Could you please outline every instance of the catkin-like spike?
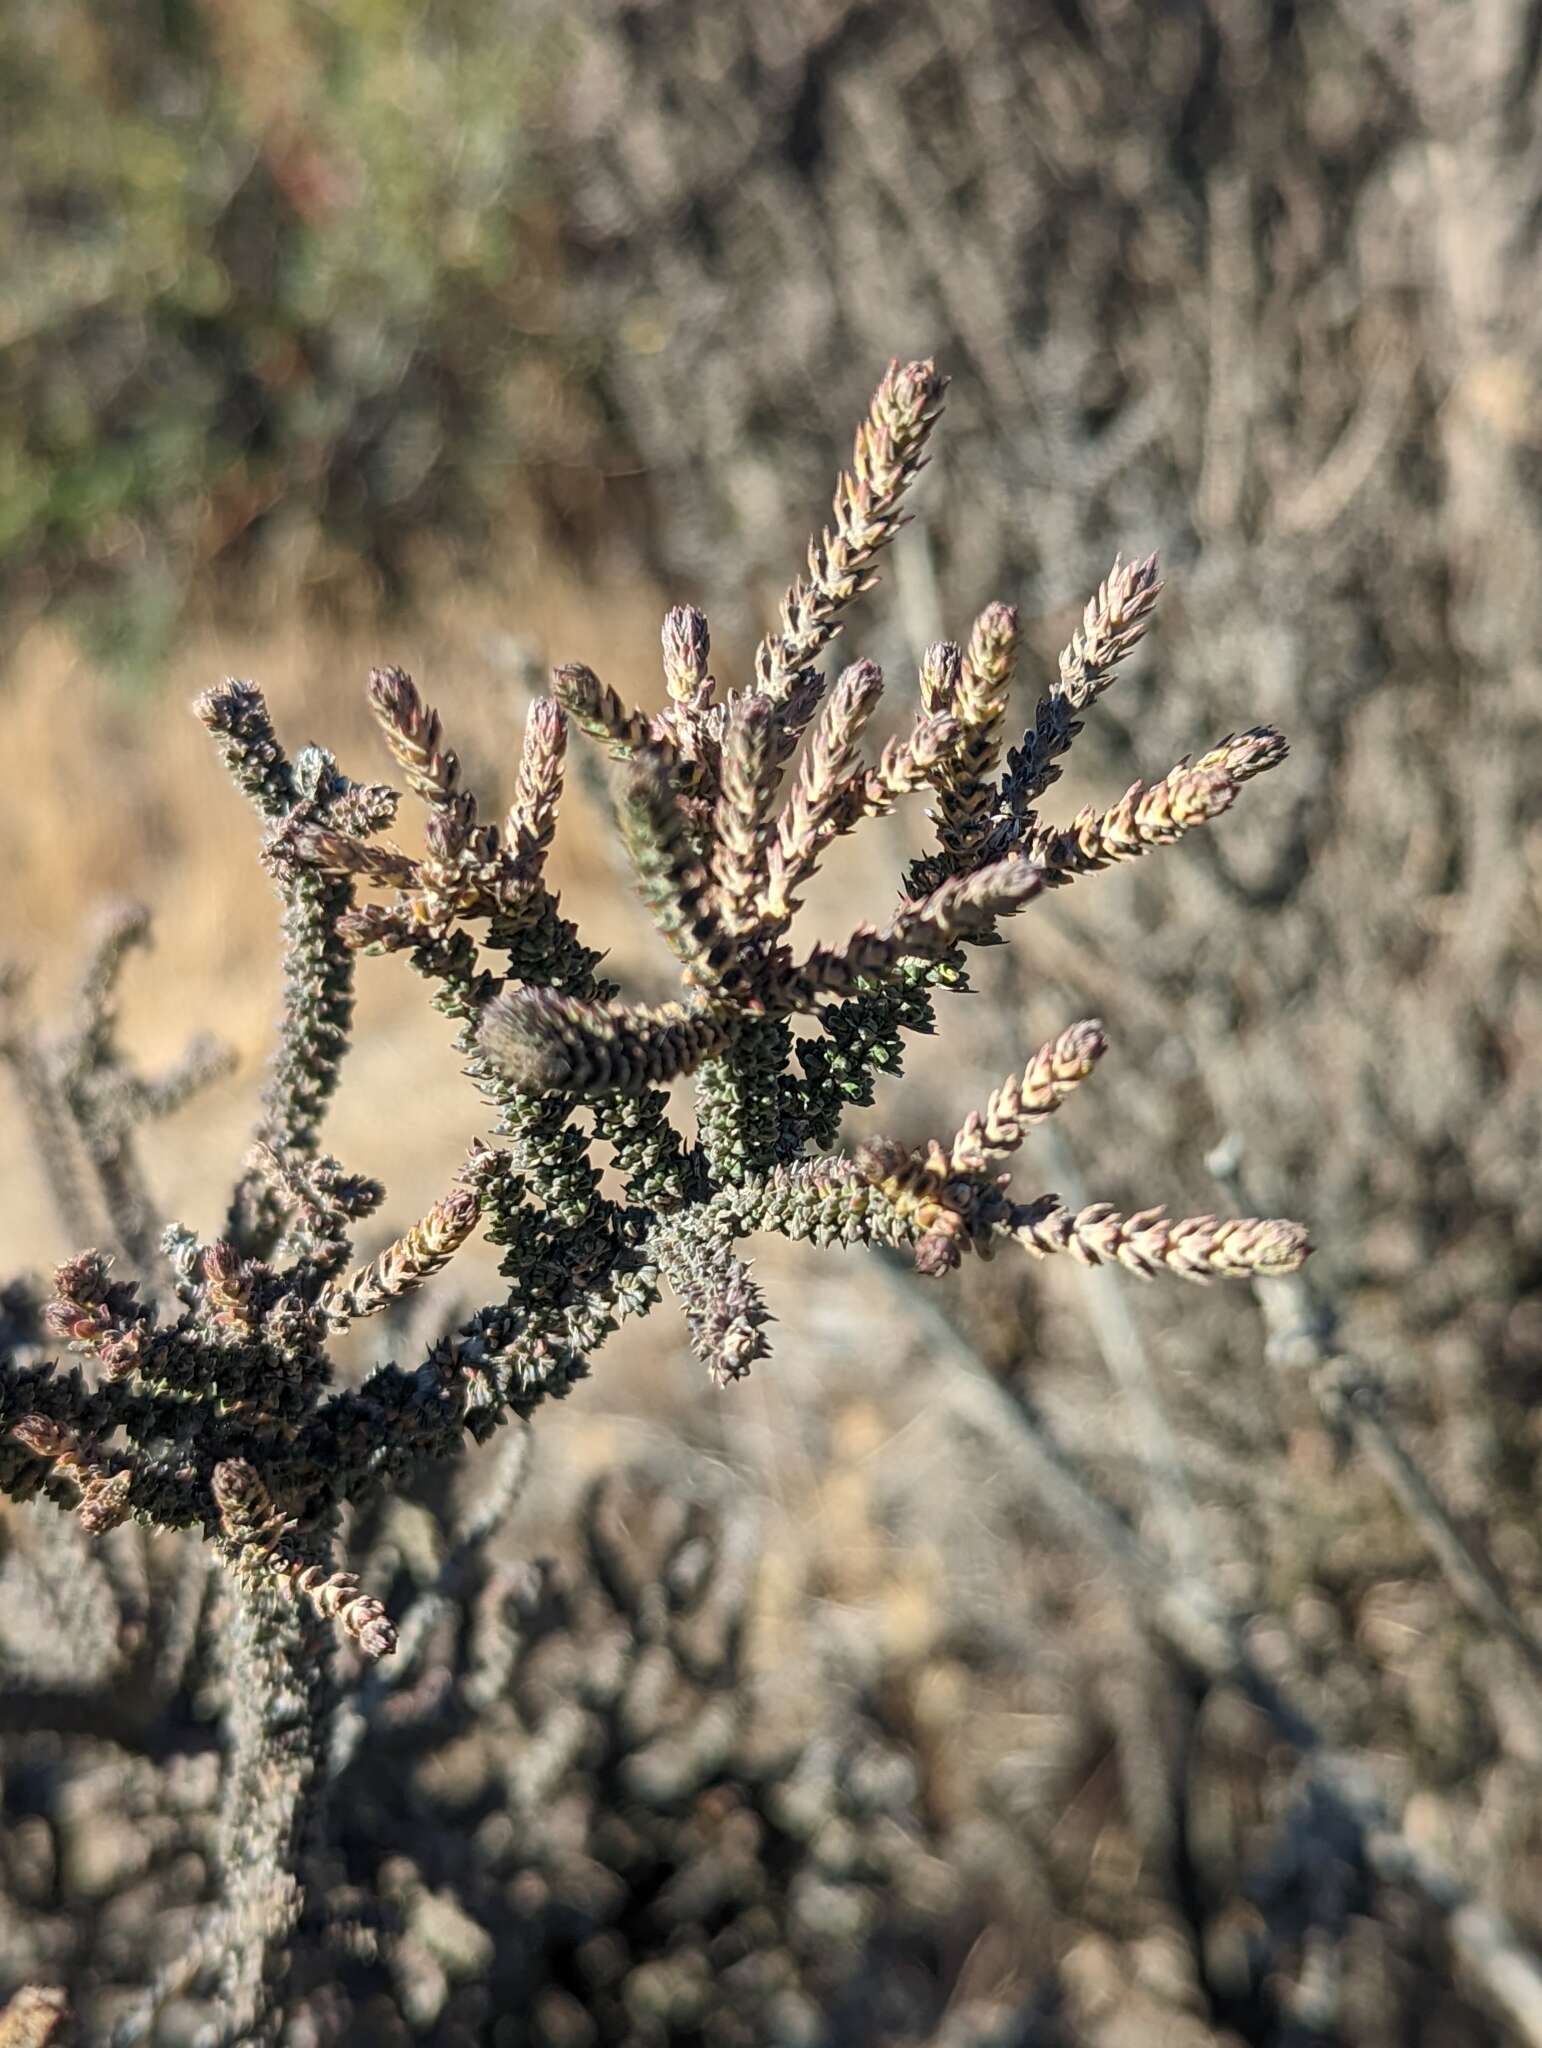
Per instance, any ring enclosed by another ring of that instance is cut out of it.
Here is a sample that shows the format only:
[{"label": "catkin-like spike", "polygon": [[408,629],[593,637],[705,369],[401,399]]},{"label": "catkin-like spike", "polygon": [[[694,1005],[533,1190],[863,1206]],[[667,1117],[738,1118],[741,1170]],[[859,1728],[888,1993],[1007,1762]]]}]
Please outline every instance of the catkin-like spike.
[{"label": "catkin-like spike", "polygon": [[769,849],[769,880],[764,901],[768,916],[785,927],[800,901],[791,891],[814,871],[829,844],[867,819],[888,815],[898,801],[930,783],[958,739],[957,722],[948,714],[921,714],[909,734],[893,736],[885,745],[876,766],[854,765],[827,791],[808,839],[783,851],[778,844]]},{"label": "catkin-like spike", "polygon": [[896,802],[931,783],[958,743],[959,725],[950,714],[921,714],[908,734],[895,736],[886,743],[877,765],[852,778],[836,804],[834,816],[838,831],[847,832],[864,819],[886,815]]},{"label": "catkin-like spike", "polygon": [[563,710],[591,738],[607,746],[615,758],[625,758],[650,739],[650,722],[639,710],[628,711],[615,691],[583,663],[566,664],[553,669],[553,692]]},{"label": "catkin-like spike", "polygon": [[1064,1251],[1089,1267],[1113,1262],[1145,1279],[1167,1271],[1203,1285],[1216,1277],[1270,1278],[1299,1270],[1312,1248],[1305,1228],[1285,1219],[1219,1219],[1207,1215],[1173,1221],[1158,1207],[1125,1217],[1106,1204],[1094,1204],[1074,1213],[1049,1194],[1036,1203],[1010,1208],[1003,1226],[1016,1241],[1036,1257]]},{"label": "catkin-like spike", "polygon": [[661,633],[664,673],[668,692],[674,703],[688,710],[702,710],[710,699],[710,633],[707,618],[690,604],[672,607],[666,615]]},{"label": "catkin-like spike", "polygon": [[806,727],[824,700],[828,680],[824,671],[810,669],[804,671],[794,682],[785,699],[778,706],[774,722],[775,744],[775,761],[778,777],[796,751]]},{"label": "catkin-like spike", "polygon": [[371,844],[319,825],[298,827],[288,840],[299,860],[330,874],[355,874],[402,890],[413,887],[418,877],[418,862],[394,848]]},{"label": "catkin-like spike", "polygon": [[1074,1024],[1034,1053],[1021,1075],[1013,1075],[990,1095],[984,1112],[972,1112],[953,1140],[949,1155],[952,1174],[980,1174],[990,1162],[1009,1156],[1022,1144],[1031,1125],[1051,1115],[1078,1084],[1087,1078],[1108,1047],[1102,1024],[1095,1019]]},{"label": "catkin-like spike", "polygon": [[486,1007],[478,1034],[483,1052],[519,1087],[533,1093],[563,1092],[589,1098],[610,1093],[634,1094],[691,1072],[727,1047],[733,1032],[726,1017],[712,1010],[689,1010],[674,1002],[652,1009],[580,1000],[540,987],[522,986],[503,992]]},{"label": "catkin-like spike", "polygon": [[278,1513],[263,1481],[253,1465],[242,1459],[229,1459],[216,1463],[209,1482],[224,1539],[240,1548],[269,1552],[294,1525]]},{"label": "catkin-like spike", "polygon": [[475,1227],[482,1207],[474,1188],[457,1187],[373,1261],[357,1268],[346,1278],[327,1285],[317,1305],[330,1322],[339,1327],[379,1311],[415,1291],[447,1263]]},{"label": "catkin-like spike", "polygon": [[675,792],[668,755],[652,744],[638,748],[627,771],[618,812],[621,834],[638,880],[639,892],[658,929],[698,986],[740,989],[745,985],[735,943],[718,910],[707,869]]},{"label": "catkin-like spike", "polygon": [[745,1263],[731,1253],[707,1279],[699,1299],[687,1308],[687,1319],[696,1355],[703,1361],[716,1384],[725,1385],[747,1376],[753,1362],[768,1355],[769,1346],[760,1325],[769,1318]]},{"label": "catkin-like spike", "polygon": [[306,1597],[319,1615],[340,1625],[371,1661],[394,1653],[398,1633],[380,1601],[361,1592],[357,1574],[346,1570],[329,1571],[324,1565],[300,1555],[293,1546],[295,1523],[278,1512],[259,1473],[246,1459],[226,1459],[215,1465],[210,1482],[227,1558],[238,1576],[252,1584],[268,1577],[285,1583]]},{"label": "catkin-like spike", "polygon": [[986,837],[996,792],[994,788],[1015,661],[1018,630],[1016,609],[1004,604],[992,604],[977,618],[947,706],[958,722],[958,738],[952,754],[942,763],[937,778],[938,801],[932,815],[944,853],[959,867],[969,862]]},{"label": "catkin-like spike", "polygon": [[961,648],[953,642],[937,642],[925,649],[920,668],[920,692],[924,711],[933,714],[952,713],[961,679],[963,656]]},{"label": "catkin-like spike", "polygon": [[527,714],[522,752],[513,799],[503,828],[508,857],[518,881],[533,885],[541,879],[555,827],[556,815],[564,784],[567,723],[562,708],[554,698],[545,696],[534,699]]},{"label": "catkin-like spike", "polygon": [[262,693],[254,685],[232,678],[200,695],[194,703],[195,714],[214,737],[232,779],[264,816],[276,820],[286,815],[296,798],[293,774],[287,758],[276,737]]},{"label": "catkin-like spike", "polygon": [[721,787],[714,818],[714,869],[717,906],[725,929],[735,933],[752,931],[761,920],[757,902],[766,879],[768,819],[778,774],[776,708],[772,698],[756,690],[735,698],[730,704],[721,760]]},{"label": "catkin-like spike", "polygon": [[460,763],[453,751],[443,748],[441,720],[436,710],[424,703],[409,673],[395,666],[371,669],[367,687],[368,700],[383,731],[387,744],[416,796],[435,809],[449,803],[457,790]]},{"label": "catkin-like spike", "polygon": [[952,877],[923,899],[902,905],[886,927],[859,926],[841,948],[816,947],[800,966],[789,969],[774,989],[775,1000],[789,1009],[808,1009],[820,994],[848,994],[863,977],[882,977],[906,958],[937,960],[951,953],[960,940],[990,928],[996,918],[1020,910],[1043,887],[1043,876],[1027,861],[1011,857],[967,876]]},{"label": "catkin-like spike", "polygon": [[1194,771],[1201,772],[1217,769],[1238,785],[1281,764],[1289,753],[1288,743],[1277,729],[1264,725],[1251,728],[1241,734],[1229,735],[1192,764]]},{"label": "catkin-like spike", "polygon": [[770,1170],[739,1196],[745,1228],[773,1230],[796,1241],[849,1244],[880,1242],[898,1247],[912,1243],[912,1229],[864,1178],[854,1160],[843,1156],[805,1158]]},{"label": "catkin-like spike", "polygon": [[1081,716],[1115,679],[1116,670],[1142,640],[1161,588],[1157,555],[1127,564],[1117,561],[1086,607],[1081,623],[1060,655],[1057,681],[1036,707],[1034,724],[1010,754],[1000,794],[1000,808],[1004,817],[1026,823],[1030,810],[1059,776],[1058,762],[1082,728]]},{"label": "catkin-like spike", "polygon": [[1126,659],[1143,638],[1161,588],[1158,557],[1155,552],[1144,560],[1124,564],[1117,558],[1109,574],[1085,608],[1083,619],[1059,657],[1058,691],[1072,712],[1084,711],[1107,687],[1117,666]]},{"label": "catkin-like spike", "polygon": [[854,774],[857,746],[883,692],[883,675],[876,662],[860,661],[842,672],[822,711],[767,850],[768,881],[761,906],[767,917],[784,926],[799,905],[795,891],[812,877],[825,846],[835,834],[837,813],[843,790]]},{"label": "catkin-like spike", "polygon": [[719,1386],[747,1376],[753,1363],[768,1354],[763,1326],[770,1318],[746,1264],[733,1253],[730,1239],[720,1232],[683,1230],[666,1219],[649,1240],[650,1250],[685,1314],[693,1349]]},{"label": "catkin-like spike", "polygon": [[1286,756],[1285,742],[1272,728],[1262,727],[1226,742],[1195,763],[1181,763],[1155,785],[1133,784],[1117,804],[1103,811],[1089,805],[1064,829],[1037,827],[1023,840],[1022,853],[1045,871],[1046,881],[1053,886],[1174,842],[1186,832],[1223,814],[1235,801],[1241,781],[1275,766]]},{"label": "catkin-like spike", "polygon": [[296,1590],[305,1596],[322,1617],[339,1625],[358,1645],[362,1654],[371,1661],[377,1661],[395,1652],[398,1641],[397,1630],[382,1602],[361,1590],[358,1574],[348,1570],[328,1570],[321,1564],[292,1565],[287,1574]]},{"label": "catkin-like spike", "polygon": [[887,928],[887,937],[917,957],[934,958],[961,938],[988,926],[997,917],[1014,913],[1039,894],[1044,879],[1030,861],[1011,856],[966,876],[951,878],[923,899],[901,905]]},{"label": "catkin-like spike", "polygon": [[839,628],[840,613],[873,581],[872,566],[901,525],[900,503],[923,463],[927,442],[940,412],[945,383],[930,360],[902,365],[891,363],[856,434],[852,469],[838,478],[834,499],[832,528],[810,544],[807,577],[795,580],[782,602],[780,630],[762,641],[756,656],[757,685],[777,703],[786,703],[798,679],[811,670]]}]

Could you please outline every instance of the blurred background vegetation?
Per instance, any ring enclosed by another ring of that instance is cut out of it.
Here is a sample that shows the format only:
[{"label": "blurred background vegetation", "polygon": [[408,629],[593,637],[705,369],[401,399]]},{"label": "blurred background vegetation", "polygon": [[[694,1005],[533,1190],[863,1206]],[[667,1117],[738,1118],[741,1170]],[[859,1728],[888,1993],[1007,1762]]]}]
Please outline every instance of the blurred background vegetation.
[{"label": "blurred background vegetation", "polygon": [[415,536],[457,537],[486,554],[518,488],[520,465],[550,463],[563,446],[548,367],[556,348],[546,179],[531,150],[531,114],[552,91],[560,37],[518,25],[492,0],[298,5],[289,0],[135,0],[123,7],[24,0],[0,21],[0,96],[7,136],[0,194],[0,256],[8,280],[0,339],[0,589],[8,614],[61,607],[94,648],[140,666],[162,654],[196,587],[236,600],[258,566],[313,603],[404,594]]},{"label": "blurred background vegetation", "polygon": [[[1522,0],[796,0],[774,8],[684,0],[14,0],[0,12],[0,736],[20,773],[0,812],[9,947],[38,960],[40,996],[65,986],[88,906],[129,887],[156,909],[159,954],[127,992],[129,1030],[152,1059],[204,1021],[238,1045],[241,1073],[155,1137],[158,1186],[207,1230],[241,1151],[274,1004],[274,922],[249,835],[182,702],[227,668],[263,681],[285,732],[377,772],[356,688],[370,660],[413,667],[483,788],[507,791],[516,711],[548,660],[585,658],[624,694],[658,702],[656,623],[667,601],[704,604],[726,684],[740,679],[885,359],[934,351],[954,385],[916,518],[847,642],[901,677],[994,597],[1018,603],[1043,674],[1116,551],[1163,550],[1169,588],[1150,650],[1099,711],[1062,789],[1064,814],[1258,719],[1286,729],[1294,757],[1212,837],[1023,921],[1024,977],[997,963],[880,1108],[884,1125],[920,1136],[1071,1017],[1100,1011],[1117,1048],[1045,1170],[1113,1200],[1215,1206],[1206,1147],[1237,1135],[1264,1207],[1311,1220],[1318,1277],[1422,1457],[1532,1628],[1542,1619],[1542,1089],[1542,818],[1537,593],[1542,587],[1542,4]],[[1145,1431],[1109,1378],[1120,1354],[1176,1432],[1191,1536],[1246,1633],[1348,1753],[1372,1759],[1419,1841],[1542,1944],[1542,1746],[1533,1672],[1475,1625],[1382,1487],[1279,1372],[1245,1301],[1143,1294],[1115,1333],[1078,1276],[996,1266],[935,1290],[945,1326],[836,1265],[787,1255],[781,1357],[720,1402],[625,1343],[536,1441],[551,1448],[539,1539],[574,1558],[575,1478],[661,1445],[727,1473],[766,1509],[751,1634],[830,1759],[859,1731],[913,1774],[861,1819],[855,1930],[812,1965],[827,1869],[788,1852],[765,1907],[803,2006],[633,2005],[627,2042],[1351,2043],[1465,2048],[1541,2038],[1466,1973],[1442,1919],[1331,1828],[1291,1757],[1244,1701],[1179,1658],[1050,1514],[947,1432],[928,1372],[956,1346],[1025,1404],[1154,1552],[1170,1542]],[[391,1223],[421,1214],[454,1168],[471,1108],[443,1037],[388,962],[364,976],[360,1044],[331,1142],[392,1187]],[[6,1882],[40,1948],[98,1985],[177,1932],[154,1872],[125,1907],[119,1947],[69,1904],[72,1817],[48,1806],[55,1864]],[[661,974],[604,861],[596,813],[556,847],[565,907],[644,993]],[[687,1948],[714,1983],[712,1911],[685,1904],[667,1926],[636,1913],[628,1969]],[[1,1200],[17,1263],[63,1254],[19,1146]],[[493,2037],[449,1961],[406,2036],[452,2042]],[[594,2041],[567,1991],[531,2008],[539,2048]],[[881,908],[904,845],[847,887]],[[471,1847],[432,1881],[474,1911]],[[580,1758],[568,1790],[604,1806]]]}]

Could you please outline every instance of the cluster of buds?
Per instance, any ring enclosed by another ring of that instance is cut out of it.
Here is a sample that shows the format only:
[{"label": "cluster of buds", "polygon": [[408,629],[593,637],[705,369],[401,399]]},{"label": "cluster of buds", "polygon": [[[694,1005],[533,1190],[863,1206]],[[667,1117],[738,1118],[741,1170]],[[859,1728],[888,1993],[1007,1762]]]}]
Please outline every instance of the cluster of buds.
[{"label": "cluster of buds", "polygon": [[81,1526],[89,1535],[99,1535],[125,1520],[130,1512],[128,1472],[111,1470],[95,1447],[87,1448],[73,1429],[45,1415],[33,1413],[21,1418],[11,1426],[11,1437],[38,1458],[49,1462],[58,1478],[68,1481],[79,1491],[76,1512]]},{"label": "cluster of buds", "polygon": [[220,1523],[222,1550],[239,1577],[257,1584],[270,1577],[286,1583],[307,1599],[323,1619],[337,1622],[373,1661],[395,1650],[396,1632],[380,1601],[362,1592],[355,1572],[330,1569],[293,1548],[297,1523],[278,1512],[260,1475],[249,1462],[233,1459],[217,1464],[211,1476],[211,1488]]},{"label": "cluster of buds", "polygon": [[351,946],[381,953],[415,948],[444,935],[460,919],[528,920],[538,896],[564,778],[565,722],[550,699],[538,700],[529,716],[513,802],[502,825],[479,823],[476,797],[461,788],[458,757],[443,745],[439,714],[424,704],[410,676],[397,667],[371,671],[368,698],[410,788],[427,807],[424,854],[416,857],[366,836],[392,822],[396,798],[343,824],[299,823],[289,837],[298,859],[326,873],[394,888],[395,902],[350,910],[340,921],[340,931]]},{"label": "cluster of buds", "polygon": [[108,1379],[125,1379],[145,1362],[153,1348],[154,1315],[139,1299],[138,1282],[112,1279],[113,1257],[88,1250],[57,1269],[54,1294],[45,1308],[44,1324],[52,1334],[98,1358]]},{"label": "cluster of buds", "polygon": [[[285,1008],[263,1115],[222,1235],[207,1245],[175,1226],[162,1237],[177,1306],[114,1276],[106,1254],[85,1252],[59,1270],[47,1327],[99,1366],[98,1379],[0,1363],[0,1483],[71,1502],[93,1530],[129,1514],[166,1527],[202,1527],[243,1583],[303,1599],[373,1658],[396,1642],[384,1610],[323,1553],[343,1507],[569,1388],[620,1321],[674,1295],[704,1367],[725,1384],[765,1355],[768,1313],[738,1244],[757,1233],[904,1249],[929,1276],[1006,1246],[1192,1279],[1290,1272],[1310,1249],[1299,1225],[1015,1199],[1002,1165],[1092,1072],[1107,1047],[1100,1023],[1072,1025],[1002,1083],[945,1143],[878,1138],[842,1152],[841,1116],[900,1069],[906,1035],[933,1030],[937,998],[967,985],[968,955],[1044,891],[1173,843],[1227,811],[1243,785],[1285,757],[1280,735],[1257,727],[1061,825],[1038,812],[1083,718],[1145,634],[1159,588],[1155,559],[1116,565],[1088,607],[1019,741],[1007,746],[1020,631],[1011,606],[988,604],[963,638],[925,651],[916,708],[882,748],[865,745],[886,684],[872,660],[827,664],[848,605],[872,583],[940,414],[944,381],[924,362],[890,367],[861,426],[832,511],[741,689],[719,687],[706,617],[681,604],[663,622],[663,708],[633,709],[587,665],[565,664],[529,710],[512,800],[500,824],[483,823],[437,712],[399,668],[374,671],[368,697],[393,759],[425,813],[421,852],[386,841],[400,801],[389,787],[348,781],[320,748],[288,759],[251,684],[227,682],[196,707],[265,825],[264,858],[285,902]],[[384,1191],[322,1153],[318,1132],[350,1040],[355,957],[397,950],[427,978],[493,1126],[442,1200],[384,1251],[359,1263],[353,1237]],[[572,724],[614,762],[617,823],[642,902],[680,969],[676,999],[626,1002],[561,911],[545,879]],[[143,1262],[144,1198],[127,1149],[130,1122],[160,1097],[120,1081],[105,1023],[52,1075],[7,1025],[0,1046],[49,1115],[79,1115],[124,1248]],[[929,799],[936,846],[911,866],[891,914],[830,943],[794,947],[791,925],[834,842],[919,794]],[[327,1342],[355,1319],[388,1311],[434,1276],[479,1223],[501,1251],[508,1292],[436,1339],[415,1367],[388,1363],[340,1389]],[[694,1080],[695,1132],[677,1129],[667,1084]],[[105,949],[104,989],[127,939]]]},{"label": "cluster of buds", "polygon": [[[897,1066],[899,1032],[931,1028],[933,995],[965,984],[966,946],[996,940],[999,923],[1046,890],[1174,842],[1228,810],[1243,784],[1285,758],[1281,735],[1256,727],[1060,826],[1037,810],[1087,712],[1142,639],[1160,589],[1155,558],[1116,565],[1089,605],[1019,743],[1006,746],[1020,633],[1012,607],[989,604],[962,642],[933,645],[922,659],[917,710],[874,759],[861,746],[885,688],[878,665],[858,659],[828,682],[822,667],[850,600],[872,582],[878,557],[904,521],[899,501],[923,464],[945,386],[930,362],[890,367],[858,432],[851,468],[838,479],[832,518],[757,653],[749,686],[723,692],[712,672],[708,620],[688,604],[668,612],[662,634],[666,704],[655,714],[629,705],[586,664],[561,665],[530,723],[554,755],[569,721],[616,762],[616,819],[642,902],[680,967],[679,998],[642,1006],[528,957],[479,1006],[472,1038],[481,1073],[525,1101],[602,1107],[613,1124],[627,1101],[659,1104],[665,1085],[696,1076],[699,1138],[668,1193],[633,1224],[655,1269],[681,1298],[696,1345],[718,1378],[733,1378],[765,1347],[748,1271],[733,1258],[722,1228],[798,1228],[811,1202],[836,1204],[843,1234],[909,1243],[919,1271],[935,1275],[1003,1242],[1202,1281],[1223,1273],[1288,1271],[1308,1250],[1300,1227],[1274,1222],[1165,1221],[1157,1210],[1122,1219],[1101,1204],[1072,1216],[1050,1196],[1022,1206],[996,1167],[1086,1077],[1107,1046],[1100,1024],[1077,1024],[1041,1051],[944,1145],[871,1139],[851,1158],[808,1158],[809,1144],[839,1123],[839,1098],[866,1102],[875,1069]],[[890,918],[798,952],[788,939],[794,912],[833,842],[918,791],[930,791],[937,849],[914,864]],[[371,684],[393,750],[434,817],[460,798],[437,718],[399,676],[389,698]],[[310,855],[368,879],[373,851],[311,836]],[[815,1018],[817,1036],[795,1041],[785,1024],[795,1015]],[[361,911],[349,931],[376,938],[376,913]],[[392,853],[377,874],[399,883]]]}]

